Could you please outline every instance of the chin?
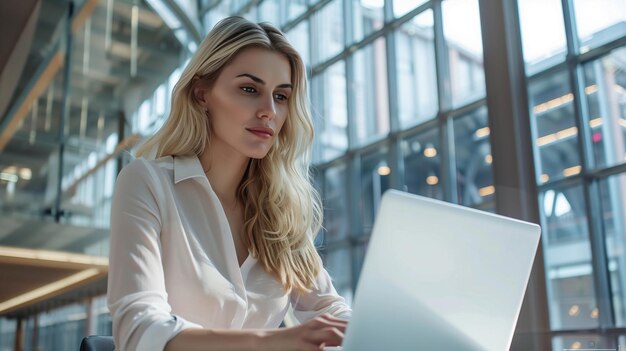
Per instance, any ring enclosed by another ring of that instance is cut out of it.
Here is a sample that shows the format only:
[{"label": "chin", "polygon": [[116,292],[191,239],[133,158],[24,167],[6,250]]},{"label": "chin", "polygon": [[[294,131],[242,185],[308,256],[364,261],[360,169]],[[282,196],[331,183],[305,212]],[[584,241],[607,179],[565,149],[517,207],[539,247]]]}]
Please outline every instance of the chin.
[{"label": "chin", "polygon": [[253,150],[255,151],[248,152],[247,155],[249,158],[254,159],[262,159],[266,157],[269,152],[269,150]]},{"label": "chin", "polygon": [[267,144],[256,144],[254,145],[245,145],[248,147],[240,148],[240,152],[252,159],[261,159],[265,158],[272,148],[274,146]]},{"label": "chin", "polygon": [[256,159],[259,160],[265,158],[267,155],[267,153],[255,153],[248,156],[252,159]]}]

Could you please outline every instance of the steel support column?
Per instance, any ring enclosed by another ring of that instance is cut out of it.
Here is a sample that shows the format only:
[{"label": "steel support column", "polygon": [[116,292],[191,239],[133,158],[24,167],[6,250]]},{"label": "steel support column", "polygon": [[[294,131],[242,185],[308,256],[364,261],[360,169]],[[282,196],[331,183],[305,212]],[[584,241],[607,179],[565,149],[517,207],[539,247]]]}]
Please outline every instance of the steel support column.
[{"label": "steel support column", "polygon": [[[517,0],[506,1],[496,0],[479,0],[481,22],[488,111],[496,202],[496,211],[500,214],[536,223],[540,221],[536,181],[525,69],[522,48]],[[542,246],[539,244],[538,250],[510,350],[550,350],[549,326],[545,276]]]}]

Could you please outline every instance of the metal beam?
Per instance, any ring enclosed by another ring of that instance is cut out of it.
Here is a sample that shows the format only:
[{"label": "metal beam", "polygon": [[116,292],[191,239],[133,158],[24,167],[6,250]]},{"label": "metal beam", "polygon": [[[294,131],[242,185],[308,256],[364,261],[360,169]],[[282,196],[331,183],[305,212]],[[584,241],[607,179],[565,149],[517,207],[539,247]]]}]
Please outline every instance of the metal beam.
[{"label": "metal beam", "polygon": [[95,173],[99,169],[105,165],[106,165],[108,161],[117,157],[123,151],[136,145],[141,139],[141,134],[134,134],[118,143],[118,144],[113,152],[102,159],[82,176],[73,182],[65,191],[65,196],[72,196],[75,192],[79,184],[86,179]]},{"label": "metal beam", "polygon": [[171,0],[161,0],[177,17],[196,44],[198,44],[202,41],[203,37],[199,30],[201,26],[197,18],[193,18],[189,17],[185,11],[178,5],[177,1]]},{"label": "metal beam", "polygon": [[[486,86],[491,148],[492,153],[496,203],[496,211],[500,214],[536,223],[540,221],[532,137],[524,62],[522,48],[517,0],[506,1],[496,0],[479,0]],[[513,340],[510,350],[550,350],[548,310],[542,245],[539,245],[533,268],[526,292]]]},{"label": "metal beam", "polygon": [[85,4],[81,8],[79,12],[74,17],[72,21],[72,32],[74,33],[82,28],[86,20],[90,18],[100,2],[100,0],[87,0]]},{"label": "metal beam", "polygon": [[56,50],[36,76],[37,78],[31,81],[25,90],[26,94],[19,104],[15,104],[3,121],[0,134],[0,152],[4,149],[6,145],[19,128],[22,121],[28,116],[34,100],[38,98],[44,91],[53,79],[63,63],[63,56],[61,51]]},{"label": "metal beam", "polygon": [[[48,86],[63,65],[64,58],[64,54],[58,43],[56,47],[52,52],[45,64],[42,64],[23,92],[23,96],[15,103],[3,121],[0,127],[0,153],[4,149],[6,145],[20,126],[20,122],[29,114],[33,101],[38,98]],[[100,0],[88,0],[83,6],[79,12],[72,20],[71,26],[73,31],[79,30],[84,23],[92,14],[95,8],[98,4]]]}]

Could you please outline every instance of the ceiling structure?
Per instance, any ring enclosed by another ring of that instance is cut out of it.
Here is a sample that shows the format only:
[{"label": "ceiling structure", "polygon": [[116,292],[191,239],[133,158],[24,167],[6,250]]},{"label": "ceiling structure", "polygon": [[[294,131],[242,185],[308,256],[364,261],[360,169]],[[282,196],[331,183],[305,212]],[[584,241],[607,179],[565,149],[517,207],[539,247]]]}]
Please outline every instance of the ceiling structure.
[{"label": "ceiling structure", "polygon": [[[94,170],[138,140],[135,134],[131,139],[129,115],[136,108],[133,104],[149,95],[180,65],[182,46],[172,31],[144,0],[76,0],[71,23],[71,53],[66,55],[66,31],[71,1],[49,0],[23,0],[18,2],[0,2],[0,137],[0,316],[18,316],[49,308],[69,299],[105,292],[108,248],[104,244],[108,235],[108,228],[78,227],[53,220],[54,206],[61,139],[64,144],[63,174],[67,174],[96,151],[99,156]],[[31,296],[31,300],[8,307],[7,301],[65,280],[66,287],[58,287],[44,298]],[[116,141],[117,147],[102,152],[109,136],[125,129],[124,135]],[[68,213],[90,210],[73,205],[65,195],[61,208]],[[61,136],[61,117],[64,104],[67,108],[67,119]],[[68,85],[63,84],[66,66],[70,77]],[[64,253],[55,258],[50,252]]]}]

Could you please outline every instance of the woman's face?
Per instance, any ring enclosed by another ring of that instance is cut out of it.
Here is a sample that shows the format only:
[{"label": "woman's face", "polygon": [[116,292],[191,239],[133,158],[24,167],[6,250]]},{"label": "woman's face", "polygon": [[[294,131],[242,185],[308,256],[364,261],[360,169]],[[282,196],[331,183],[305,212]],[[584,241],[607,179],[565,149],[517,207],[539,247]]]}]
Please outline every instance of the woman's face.
[{"label": "woman's face", "polygon": [[278,135],[287,117],[288,111],[288,100],[292,92],[290,65],[288,59],[280,53],[262,48],[247,48],[238,53],[232,62],[225,66],[211,87],[198,86],[194,91],[197,100],[208,110],[211,121],[212,137],[211,149],[221,152],[233,151],[247,157],[259,159],[266,156]]}]

